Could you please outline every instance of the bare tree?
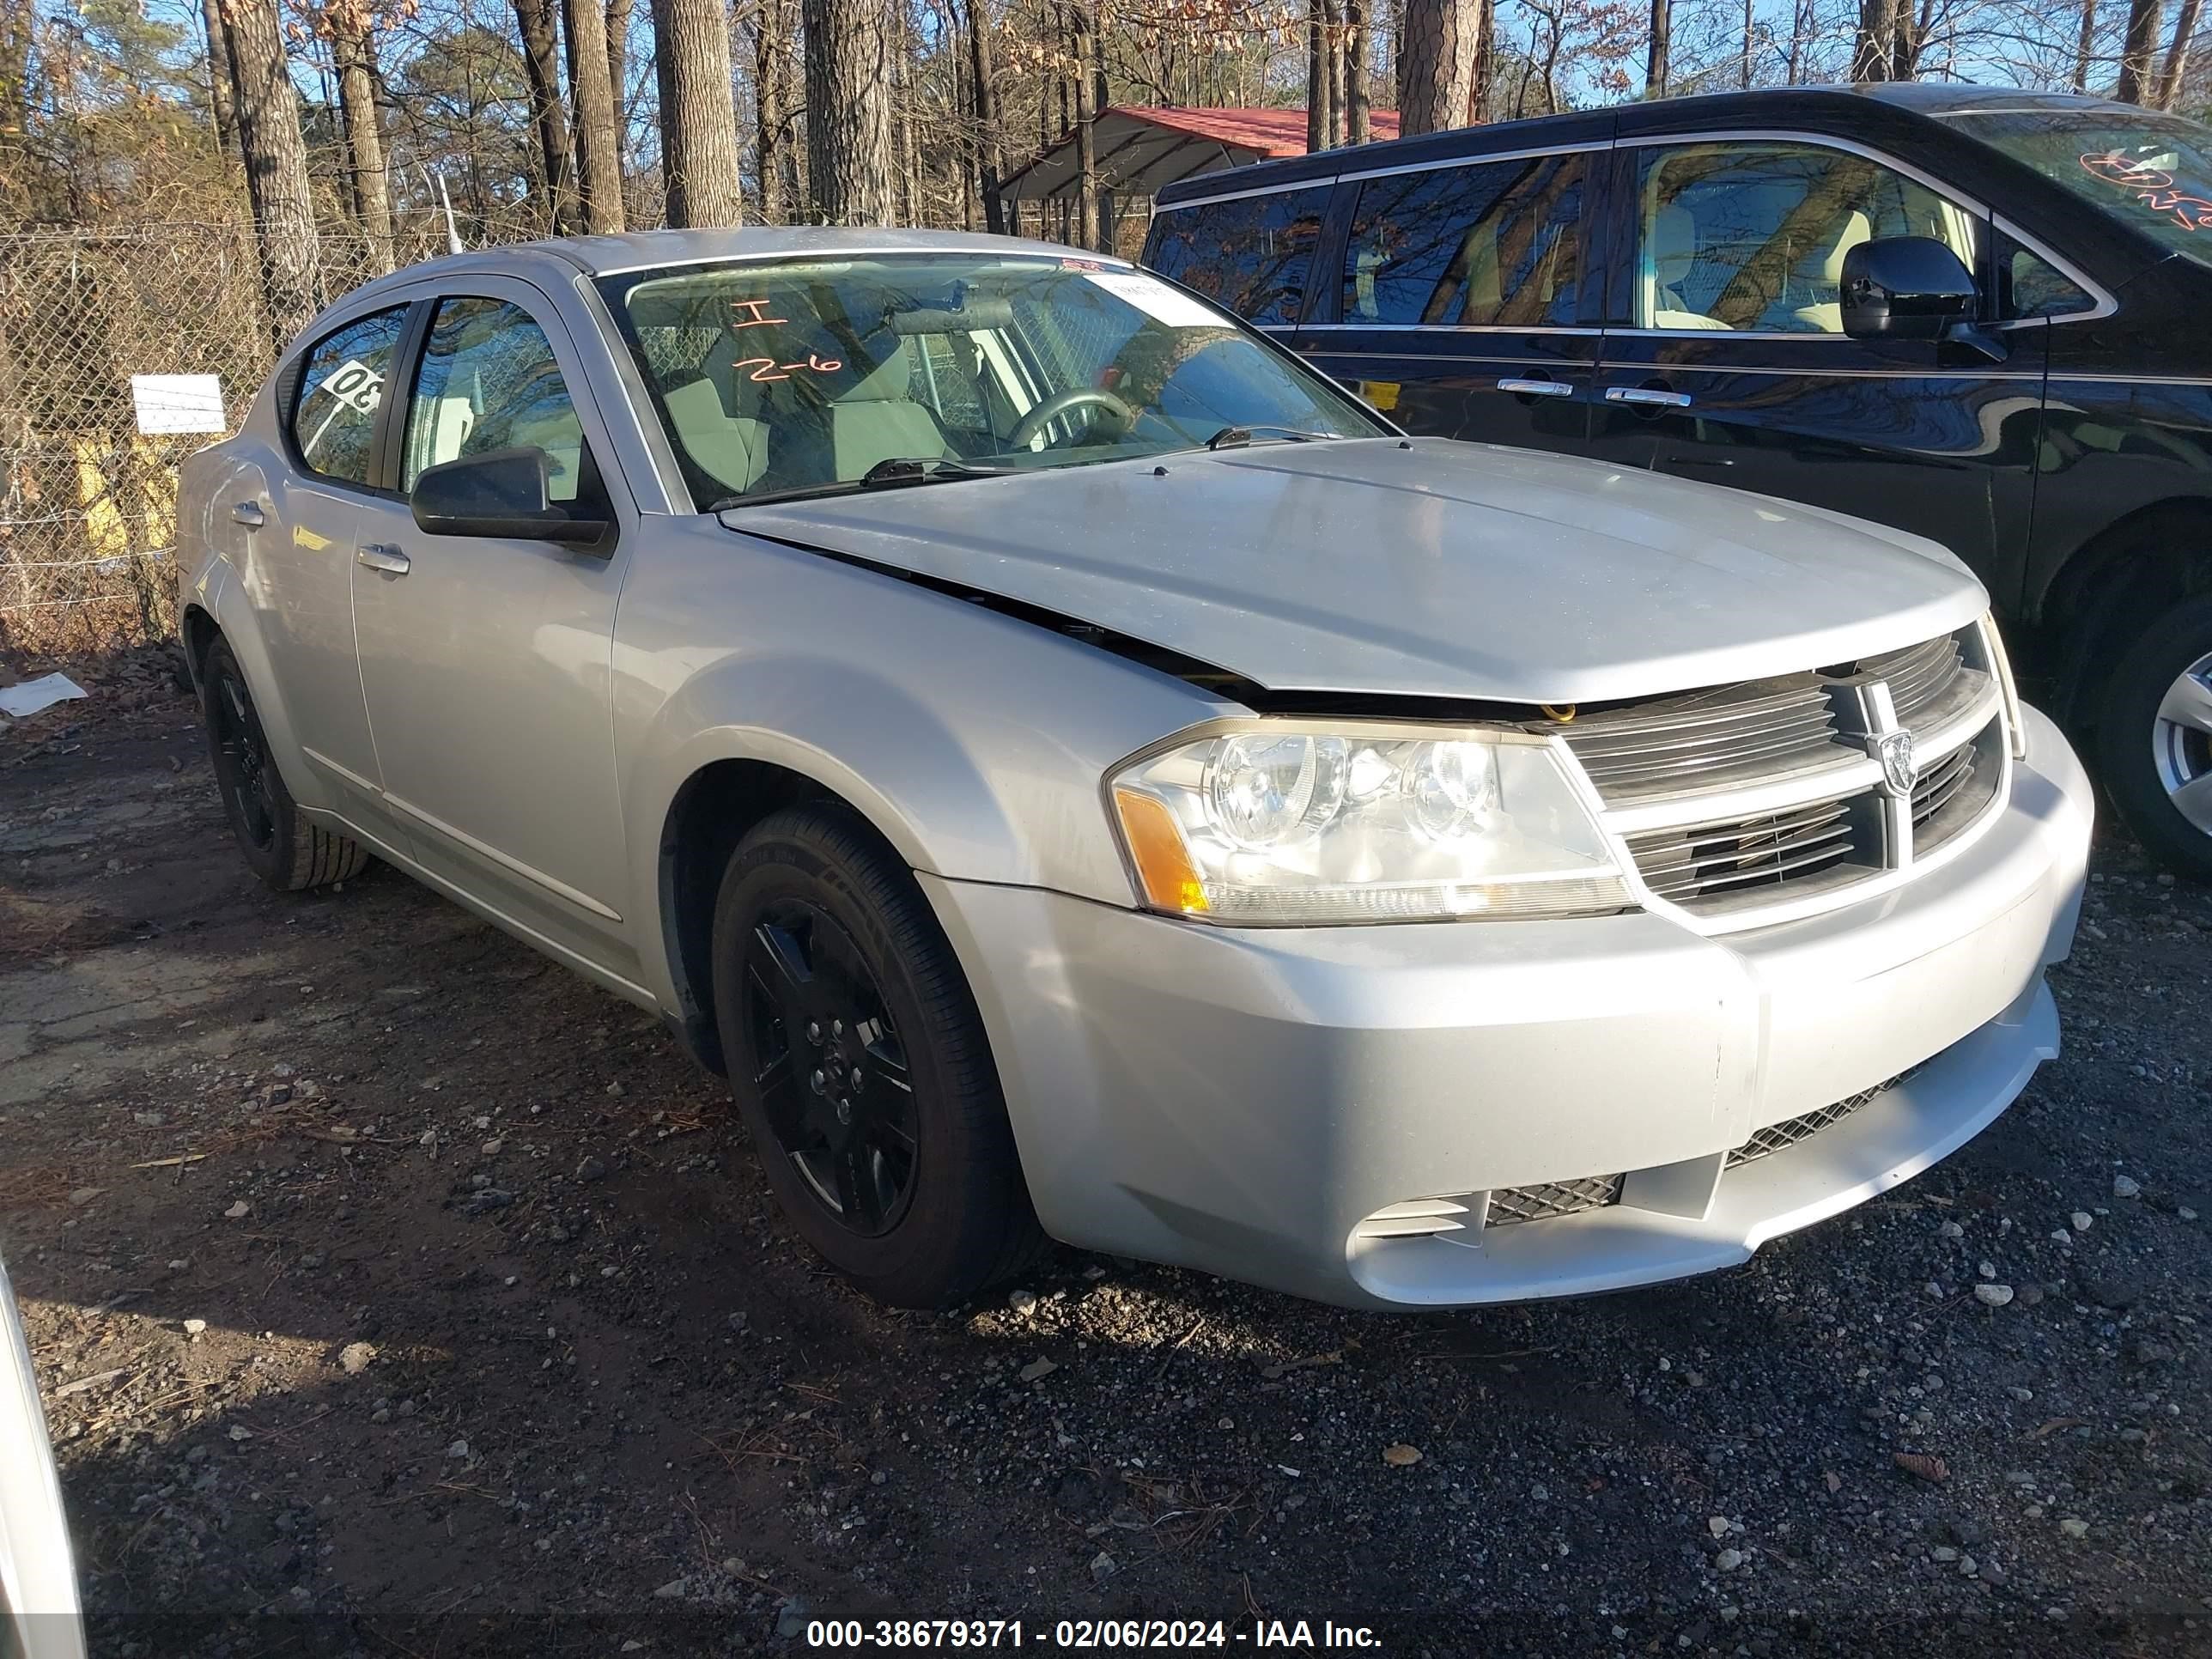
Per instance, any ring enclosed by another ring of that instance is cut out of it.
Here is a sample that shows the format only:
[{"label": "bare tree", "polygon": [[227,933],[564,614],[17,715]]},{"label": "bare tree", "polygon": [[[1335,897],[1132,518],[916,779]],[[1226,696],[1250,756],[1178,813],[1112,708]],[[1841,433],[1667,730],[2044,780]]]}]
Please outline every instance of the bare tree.
[{"label": "bare tree", "polygon": [[2192,41],[2201,15],[2202,0],[2182,0],[2174,26],[2174,31],[2159,80],[2155,107],[2171,112],[2179,98]]},{"label": "bare tree", "polygon": [[1366,24],[1368,0],[1340,0],[1343,20],[1341,106],[1345,143],[1362,146],[1370,140],[1370,94],[1369,82],[1370,41]]},{"label": "bare tree", "polygon": [[1651,98],[1663,97],[1667,94],[1669,74],[1671,20],[1671,0],[1651,0],[1646,68],[1645,96]]},{"label": "bare tree", "polygon": [[1100,106],[1097,81],[1099,31],[1098,0],[1073,0],[1070,15],[1075,47],[1075,112],[1079,167],[1078,222],[1075,234],[1080,246],[1098,250],[1105,246],[1096,140],[1096,122]]},{"label": "bare tree", "polygon": [[2153,101],[2157,89],[2157,51],[2163,24],[2164,0],[2130,0],[2124,43],[2115,96],[2121,101],[2139,104]]},{"label": "bare tree", "polygon": [[734,226],[742,222],[743,201],[727,26],[721,0],[653,0],[656,58],[664,82],[660,115],[666,224],[674,228]]},{"label": "bare tree", "polygon": [[298,101],[286,61],[282,28],[273,0],[228,0],[223,19],[234,75],[234,96],[242,161],[254,216],[256,238],[270,325],[280,344],[301,331],[320,305],[319,248],[313,212],[307,153],[300,126]]},{"label": "bare tree", "polygon": [[1335,131],[1334,58],[1332,46],[1333,16],[1329,0],[1308,0],[1306,21],[1307,68],[1307,150],[1311,153],[1331,148],[1334,143]]},{"label": "bare tree", "polygon": [[977,179],[986,228],[993,234],[1002,234],[1007,229],[1000,185],[1004,169],[1004,154],[1000,127],[999,100],[994,71],[992,42],[993,27],[988,0],[967,0],[967,16],[973,116],[976,128]]},{"label": "bare tree", "polygon": [[[618,136],[623,129],[628,94],[629,40],[635,0],[605,0],[604,27],[606,37],[608,79],[614,103]],[[617,171],[620,171],[620,155],[618,150]]]},{"label": "bare tree", "polygon": [[2071,88],[2075,94],[2087,94],[2094,54],[2094,42],[2098,13],[2098,0],[2081,0],[2079,30]]},{"label": "bare tree", "polygon": [[784,223],[797,207],[796,178],[792,149],[792,0],[757,0],[753,20],[756,168],[763,222]]},{"label": "bare tree", "polygon": [[233,77],[228,46],[221,15],[220,0],[202,0],[203,23],[206,36],[211,112],[219,149],[226,158],[234,158],[238,150]]},{"label": "bare tree", "polygon": [[1744,0],[1741,48],[1739,61],[1739,85],[1741,89],[1748,90],[1753,87],[1757,47],[1756,22],[1753,0]]},{"label": "bare tree", "polygon": [[816,218],[830,224],[889,224],[895,217],[892,126],[888,94],[890,83],[889,8],[879,0],[803,0],[808,148],[809,190]]},{"label": "bare tree", "polygon": [[1898,13],[1911,0],[1862,0],[1860,19],[1850,66],[1850,80],[1862,82],[1884,82],[1893,78],[1892,55],[1895,46]]},{"label": "bare tree", "polygon": [[575,149],[584,229],[594,234],[619,233],[625,228],[616,95],[611,81],[605,16],[601,0],[562,0],[568,70],[575,112]]},{"label": "bare tree", "polygon": [[1466,0],[1405,0],[1398,46],[1397,80],[1401,134],[1410,136],[1448,130],[1465,123],[1476,88],[1475,73],[1480,27],[1475,8]]},{"label": "bare tree", "polygon": [[376,107],[371,41],[373,20],[368,0],[333,0],[322,13],[321,22],[329,37],[337,76],[346,143],[349,178],[355,211],[368,245],[369,263],[377,272],[392,270],[392,228],[388,184],[379,114]]},{"label": "bare tree", "polygon": [[537,136],[549,221],[555,235],[573,234],[580,228],[568,130],[559,79],[557,27],[553,0],[512,0],[529,85],[531,112]]}]

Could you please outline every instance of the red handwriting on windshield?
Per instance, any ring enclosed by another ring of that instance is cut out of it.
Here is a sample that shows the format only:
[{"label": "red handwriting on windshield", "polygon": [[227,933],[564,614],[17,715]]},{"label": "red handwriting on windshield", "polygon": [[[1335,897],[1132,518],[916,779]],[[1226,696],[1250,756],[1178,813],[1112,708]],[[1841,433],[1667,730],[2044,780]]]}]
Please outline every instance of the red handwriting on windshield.
[{"label": "red handwriting on windshield", "polygon": [[762,314],[771,302],[767,297],[746,300],[736,300],[730,302],[733,316],[731,325],[732,331],[755,326],[781,324],[788,320],[781,317],[772,317]]},{"label": "red handwriting on windshield", "polygon": [[733,367],[740,371],[750,368],[753,371],[747,378],[755,383],[789,380],[795,372],[830,373],[843,368],[842,360],[819,358],[817,354],[810,353],[804,361],[779,364],[771,357],[757,357],[738,360]]},{"label": "red handwriting on windshield", "polygon": [[2140,203],[2154,213],[2172,216],[2181,227],[2191,230],[2212,228],[2212,200],[2178,191],[2172,175],[2160,168],[2136,162],[2114,151],[2100,155],[2084,155],[2080,159],[2080,165],[2094,177],[2132,192]]}]

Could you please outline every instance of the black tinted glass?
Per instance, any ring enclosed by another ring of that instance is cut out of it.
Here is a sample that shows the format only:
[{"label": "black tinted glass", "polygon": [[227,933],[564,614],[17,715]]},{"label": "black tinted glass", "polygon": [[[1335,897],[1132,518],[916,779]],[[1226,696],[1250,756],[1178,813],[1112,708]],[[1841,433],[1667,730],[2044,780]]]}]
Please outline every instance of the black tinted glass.
[{"label": "black tinted glass", "polygon": [[1149,261],[1159,272],[1200,291],[1255,325],[1295,325],[1302,309],[1308,273],[1329,194],[1326,186],[1231,199],[1160,214],[1154,232]]},{"label": "black tinted glass", "polygon": [[1363,186],[1346,246],[1341,315],[1345,322],[1558,326],[1575,322],[1583,169],[1579,155],[1434,170],[1372,179]]},{"label": "black tinted glass", "polygon": [[315,473],[360,484],[369,483],[377,413],[406,313],[403,306],[355,320],[322,339],[308,354],[292,404],[289,426],[301,458]]}]

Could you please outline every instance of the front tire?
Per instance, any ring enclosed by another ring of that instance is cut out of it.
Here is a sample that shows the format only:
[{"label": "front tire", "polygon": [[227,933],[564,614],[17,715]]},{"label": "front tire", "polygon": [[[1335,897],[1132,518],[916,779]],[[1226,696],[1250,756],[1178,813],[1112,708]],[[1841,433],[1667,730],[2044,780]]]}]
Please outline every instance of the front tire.
[{"label": "front tire", "polygon": [[242,671],[227,641],[218,638],[210,648],[202,674],[203,709],[211,761],[231,828],[246,862],[259,879],[277,891],[297,891],[349,878],[365,868],[370,855],[358,843],[341,833],[319,826],[299,810],[276,769]]},{"label": "front tire", "polygon": [[753,829],[733,854],[720,890],[712,942],[715,1015],[734,1094],[772,1189],[797,1230],[814,1250],[875,1299],[896,1306],[934,1308],[961,1301],[1019,1269],[1042,1246],[981,1018],[951,950],[911,874],[866,823],[838,802],[814,801],[778,811]]},{"label": "front tire", "polygon": [[2212,596],[2203,594],[2173,609],[2125,649],[2105,688],[2100,708],[2096,744],[2102,776],[2118,809],[2153,859],[2195,880],[2212,882]]}]

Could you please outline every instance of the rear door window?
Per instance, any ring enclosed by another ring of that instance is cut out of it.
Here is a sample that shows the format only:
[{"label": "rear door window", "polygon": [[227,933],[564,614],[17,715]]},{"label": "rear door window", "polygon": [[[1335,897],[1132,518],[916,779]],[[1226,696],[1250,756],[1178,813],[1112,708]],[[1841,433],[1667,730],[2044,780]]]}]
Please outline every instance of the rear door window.
[{"label": "rear door window", "polygon": [[309,471],[323,477],[363,486],[370,483],[378,411],[407,313],[404,305],[357,319],[324,337],[308,352],[291,405],[288,426],[298,455]]},{"label": "rear door window", "polygon": [[1255,325],[1290,325],[1298,321],[1330,192],[1328,185],[1244,197],[1163,212],[1155,222],[1149,259],[1153,269],[1207,295]]},{"label": "rear door window", "polygon": [[1346,247],[1341,315],[1346,324],[1570,326],[1576,321],[1584,158],[1570,155],[1437,169],[1370,179],[1362,185]]}]

